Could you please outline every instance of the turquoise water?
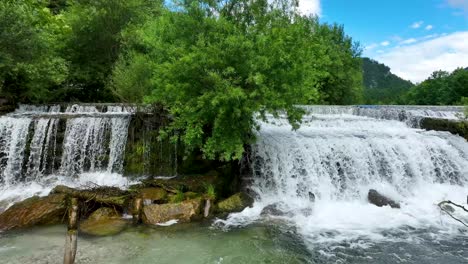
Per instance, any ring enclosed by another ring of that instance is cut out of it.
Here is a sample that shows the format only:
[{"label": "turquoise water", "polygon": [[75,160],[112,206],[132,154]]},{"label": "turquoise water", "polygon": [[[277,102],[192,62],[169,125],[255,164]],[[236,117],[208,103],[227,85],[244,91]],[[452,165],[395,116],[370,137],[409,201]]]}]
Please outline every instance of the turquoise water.
[{"label": "turquoise water", "polygon": [[[432,240],[424,230],[408,230],[404,233],[382,234],[387,237],[400,237],[393,242],[374,243],[370,240],[360,239],[335,243],[310,243],[306,245],[303,238],[296,234],[294,230],[280,224],[251,226],[226,232],[212,227],[208,224],[183,224],[167,227],[132,227],[118,235],[110,237],[89,237],[81,235],[78,242],[77,263],[245,263],[450,263],[468,263],[468,239],[464,233],[446,240]],[[54,226],[0,234],[0,263],[62,263],[66,228],[62,226]]]}]

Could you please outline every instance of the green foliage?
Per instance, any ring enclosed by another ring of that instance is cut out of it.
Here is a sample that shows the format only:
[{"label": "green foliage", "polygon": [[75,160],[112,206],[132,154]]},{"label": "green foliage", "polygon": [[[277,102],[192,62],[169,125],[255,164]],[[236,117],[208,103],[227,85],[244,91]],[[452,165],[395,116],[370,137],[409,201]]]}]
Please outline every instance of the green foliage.
[{"label": "green foliage", "polygon": [[64,53],[67,58],[71,63],[71,68],[69,82],[74,84],[69,87],[69,96],[74,97],[82,101],[113,101],[113,94],[107,87],[109,76],[112,71],[115,62],[119,56],[121,47],[121,36],[124,29],[137,26],[149,17],[156,15],[160,8],[161,2],[152,0],[102,0],[98,1],[90,0],[70,0],[68,9],[65,11],[64,16],[71,30],[68,36]]},{"label": "green foliage", "polygon": [[408,104],[427,105],[446,105],[463,104],[462,100],[464,97],[468,97],[468,70],[460,68],[451,73],[443,71],[436,71],[426,80],[409,91],[406,100]]},{"label": "green foliage", "polygon": [[[130,101],[156,103],[165,106],[173,118],[169,130],[176,131],[189,152],[200,148],[207,159],[229,160],[239,158],[244,150],[243,146],[254,139],[252,132],[256,125],[254,118],[256,112],[262,117],[268,112],[273,114],[286,113],[293,127],[298,128],[302,112],[293,105],[298,104],[328,103],[333,104],[351,103],[359,100],[361,85],[359,50],[338,26],[322,25],[313,17],[301,17],[289,9],[282,10],[269,7],[265,1],[251,2],[252,8],[238,8],[239,2],[222,5],[192,1],[179,6],[177,12],[166,10],[159,16],[148,21],[141,29],[126,31],[124,35],[127,49],[116,64],[112,81],[116,94]],[[250,5],[250,1],[242,4]]]},{"label": "green foliage", "polygon": [[404,80],[390,72],[390,68],[386,66],[368,58],[363,58],[362,61],[364,92],[364,102],[367,104],[403,104],[405,95],[412,86],[415,86],[409,81]]},{"label": "green foliage", "polygon": [[185,200],[185,194],[181,191],[177,191],[176,194],[175,194],[169,198],[169,201],[172,203],[177,203],[181,202]]},{"label": "green foliage", "polygon": [[217,196],[216,193],[215,188],[213,184],[208,184],[205,186],[206,192],[205,190],[205,195],[206,199],[215,200]]},{"label": "green foliage", "polygon": [[[245,145],[254,141],[256,118],[266,118],[266,114],[285,114],[294,128],[299,126],[302,114],[295,104],[348,104],[361,102],[362,96],[362,83],[360,49],[345,33],[342,26],[321,24],[316,17],[299,16],[296,0],[241,0],[219,1],[190,0],[166,2],[159,0],[4,0],[0,4],[0,91],[20,102],[44,102],[59,101],[152,103],[163,107],[171,117],[171,124],[161,134],[171,135],[172,142],[180,141],[187,151],[200,151],[209,159],[229,160],[241,158]],[[141,151],[137,148],[132,159],[141,159]]]},{"label": "green foliage", "polygon": [[30,102],[43,102],[50,94],[55,86],[63,82],[67,74],[67,63],[59,55],[57,51],[59,49],[63,33],[66,29],[63,18],[59,16],[53,16],[41,1],[1,1],[0,6],[0,92],[5,96],[9,97],[15,101]]}]

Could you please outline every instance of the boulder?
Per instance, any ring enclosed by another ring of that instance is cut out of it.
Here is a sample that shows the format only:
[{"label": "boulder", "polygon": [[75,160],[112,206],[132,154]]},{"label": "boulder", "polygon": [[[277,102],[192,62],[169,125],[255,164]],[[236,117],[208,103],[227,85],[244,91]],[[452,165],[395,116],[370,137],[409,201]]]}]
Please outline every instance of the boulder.
[{"label": "boulder", "polygon": [[263,208],[261,212],[261,215],[282,216],[286,215],[286,213],[285,211],[281,209],[284,205],[282,202],[278,202],[269,205]]},{"label": "boulder", "polygon": [[156,203],[157,204],[164,203],[167,199],[167,191],[161,188],[142,188],[139,193],[139,197],[143,199],[145,205]]},{"label": "boulder", "polygon": [[440,208],[445,211],[449,213],[454,213],[455,211],[455,210],[452,206],[447,204],[442,204]]},{"label": "boulder", "polygon": [[393,208],[400,208],[400,204],[389,198],[381,194],[375,190],[374,189],[370,189],[368,195],[368,201],[373,204],[379,207],[387,206],[387,205]]},{"label": "boulder", "polygon": [[179,220],[179,222],[189,222],[195,218],[200,217],[202,204],[202,200],[199,198],[176,203],[160,204],[155,204],[147,205],[143,207],[143,213],[142,217],[143,223],[148,224],[152,224],[154,225],[164,223],[170,220]]},{"label": "boulder", "polygon": [[106,207],[102,207],[93,212],[87,219],[80,224],[80,231],[84,233],[89,235],[100,236],[105,236],[114,235],[119,233],[127,227],[128,222],[121,218],[120,214],[113,209]]},{"label": "boulder", "polygon": [[253,204],[253,200],[251,197],[244,193],[237,193],[224,200],[219,202],[217,205],[217,211],[221,213],[225,213],[238,212],[242,211],[243,209],[252,205]]},{"label": "boulder", "polygon": [[31,226],[39,225],[56,224],[63,223],[66,219],[66,214],[65,195],[61,194],[54,194],[44,197],[32,197],[21,202],[17,203],[9,208],[0,215],[0,230],[6,230],[18,228],[33,227]]}]

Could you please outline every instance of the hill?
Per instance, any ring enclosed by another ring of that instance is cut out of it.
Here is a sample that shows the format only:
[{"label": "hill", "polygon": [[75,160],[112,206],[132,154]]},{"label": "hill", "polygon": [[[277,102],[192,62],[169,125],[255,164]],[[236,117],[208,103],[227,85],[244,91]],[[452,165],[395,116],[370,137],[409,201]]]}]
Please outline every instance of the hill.
[{"label": "hill", "polygon": [[389,67],[374,60],[367,58],[362,58],[363,81],[364,87],[364,99],[366,104],[401,104],[403,99],[402,97],[410,88],[414,86],[412,82],[405,80],[392,73],[391,72]]}]

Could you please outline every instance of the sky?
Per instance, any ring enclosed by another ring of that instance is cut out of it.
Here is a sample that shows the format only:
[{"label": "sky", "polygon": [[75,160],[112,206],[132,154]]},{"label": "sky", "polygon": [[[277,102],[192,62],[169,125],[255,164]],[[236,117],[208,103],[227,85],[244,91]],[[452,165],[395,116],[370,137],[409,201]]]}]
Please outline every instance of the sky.
[{"label": "sky", "polygon": [[458,67],[468,67],[468,0],[316,0],[300,0],[299,8],[303,14],[317,14],[322,22],[343,24],[347,34],[360,44],[363,50],[363,56],[369,57],[389,66],[394,74],[416,83],[423,81],[434,71],[439,70],[452,71]]}]

